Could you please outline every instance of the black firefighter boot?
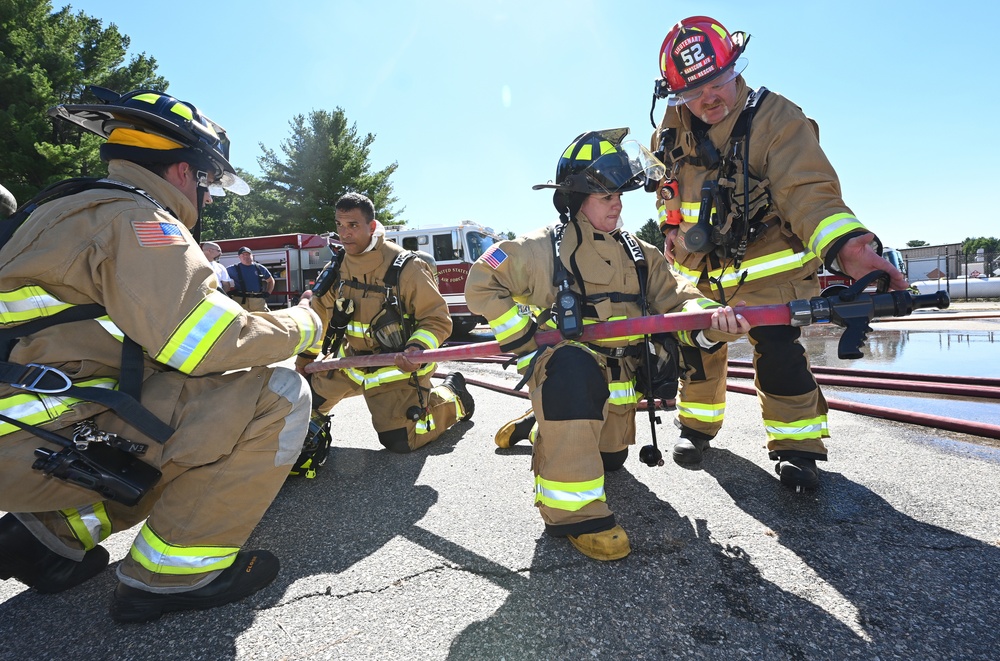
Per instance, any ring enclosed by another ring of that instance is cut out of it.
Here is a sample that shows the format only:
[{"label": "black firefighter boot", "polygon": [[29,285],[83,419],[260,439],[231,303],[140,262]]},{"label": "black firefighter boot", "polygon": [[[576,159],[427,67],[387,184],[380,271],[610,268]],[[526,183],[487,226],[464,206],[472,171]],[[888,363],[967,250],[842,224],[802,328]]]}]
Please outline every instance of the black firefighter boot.
[{"label": "black firefighter boot", "polygon": [[14,579],[42,593],[57,593],[75,587],[103,571],[109,562],[109,553],[99,545],[86,552],[81,561],[75,561],[55,553],[38,540],[13,514],[9,513],[0,518],[0,579]]},{"label": "black firefighter boot", "polygon": [[796,456],[779,456],[775,469],[779,476],[781,484],[792,489],[814,490],[818,487],[819,473],[815,459]]},{"label": "black firefighter boot", "polygon": [[475,409],[475,403],[471,394],[468,390],[464,376],[459,372],[453,372],[445,377],[443,385],[447,387],[458,396],[462,406],[463,414],[459,421],[466,420],[471,418]]},{"label": "black firefighter boot", "polygon": [[239,551],[233,564],[224,570],[211,582],[197,589],[184,592],[156,593],[138,589],[119,582],[115,590],[110,613],[114,620],[121,623],[136,623],[156,620],[166,612],[209,609],[240,600],[253,594],[270,584],[278,574],[280,567],[279,559],[268,551],[258,550],[254,551]]},{"label": "black firefighter boot", "polygon": [[703,452],[709,448],[712,437],[708,435],[683,426],[682,425],[679,442],[673,446],[672,456],[675,463],[682,465],[692,465],[700,463],[702,459]]}]

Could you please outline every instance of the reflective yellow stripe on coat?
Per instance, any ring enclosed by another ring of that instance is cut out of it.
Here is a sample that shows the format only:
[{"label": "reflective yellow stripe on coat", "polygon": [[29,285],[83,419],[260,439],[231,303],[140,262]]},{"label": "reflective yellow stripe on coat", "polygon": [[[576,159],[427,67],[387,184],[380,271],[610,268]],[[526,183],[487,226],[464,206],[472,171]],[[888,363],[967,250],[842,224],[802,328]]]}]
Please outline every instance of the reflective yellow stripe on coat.
[{"label": "reflective yellow stripe on coat", "polygon": [[[68,411],[81,400],[73,397],[49,394],[20,393],[0,399],[0,413],[29,425],[43,425],[57,418]],[[112,389],[117,388],[117,380],[112,378],[101,378],[81,381],[73,384],[82,387],[89,386]],[[0,422],[0,437],[19,430],[19,428],[6,422]]]},{"label": "reflective yellow stripe on coat", "polygon": [[213,292],[193,309],[169,337],[165,345],[153,358],[186,374],[192,373],[226,329],[242,312],[242,308],[239,304],[218,292]]},{"label": "reflective yellow stripe on coat", "polygon": [[32,284],[9,292],[0,292],[0,324],[5,325],[15,324],[53,315],[74,305],[66,303],[53,296],[40,287]]},{"label": "reflective yellow stripe on coat", "polygon": [[521,315],[518,306],[514,305],[509,310],[499,317],[488,322],[494,333],[494,337],[497,342],[502,344],[513,336],[527,328],[530,323],[530,317]]}]

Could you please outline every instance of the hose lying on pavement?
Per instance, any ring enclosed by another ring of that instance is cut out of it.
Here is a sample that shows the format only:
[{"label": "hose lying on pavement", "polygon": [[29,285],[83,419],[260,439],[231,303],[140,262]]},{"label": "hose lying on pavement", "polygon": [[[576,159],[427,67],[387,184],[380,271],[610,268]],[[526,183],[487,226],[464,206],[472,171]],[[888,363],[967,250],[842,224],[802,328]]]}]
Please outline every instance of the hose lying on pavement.
[{"label": "hose lying on pavement", "polygon": [[[1000,425],[996,425],[934,415],[843,400],[826,398],[830,409],[839,410],[862,415],[962,433],[993,439],[1000,439]],[[466,376],[466,383],[497,392],[525,399],[529,397],[527,393],[485,381],[473,379]],[[726,391],[750,395],[757,395],[755,388],[729,383]],[[673,400],[667,400],[658,407],[670,409],[673,405]],[[961,395],[968,396],[972,388],[965,386]],[[640,409],[644,410],[647,404],[643,399],[640,403]],[[883,390],[890,389],[883,386],[870,386]],[[444,374],[439,372],[434,375],[442,378]],[[934,375],[914,375],[905,376],[917,377]],[[817,380],[822,384],[821,377],[817,375]],[[961,377],[965,379],[973,379],[976,377]],[[997,381],[992,378],[985,381]]]}]

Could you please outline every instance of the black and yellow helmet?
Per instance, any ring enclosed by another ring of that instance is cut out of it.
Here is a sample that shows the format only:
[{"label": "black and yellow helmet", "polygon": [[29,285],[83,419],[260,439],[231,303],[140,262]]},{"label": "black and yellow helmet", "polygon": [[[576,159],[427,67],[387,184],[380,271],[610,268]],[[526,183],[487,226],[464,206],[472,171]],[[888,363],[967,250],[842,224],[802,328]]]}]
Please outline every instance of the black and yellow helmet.
[{"label": "black and yellow helmet", "polygon": [[607,194],[631,191],[643,187],[647,180],[659,180],[664,176],[665,168],[646,148],[632,140],[623,142],[629,131],[627,127],[582,133],[564,151],[558,162],[555,182],[533,185],[534,190],[549,188],[556,190],[553,201],[558,211],[562,213],[568,210],[570,219],[574,216],[585,194]]},{"label": "black and yellow helmet", "polygon": [[213,172],[216,180],[211,189],[212,195],[218,195],[222,189],[241,195],[248,193],[250,188],[236,173],[229,161],[229,141],[224,129],[201,113],[195,106],[158,91],[136,90],[122,95],[104,88],[89,85],[88,89],[100,100],[102,104],[63,104],[49,110],[49,114],[74,123],[106,139],[107,143],[101,146],[102,160],[121,159],[148,164],[164,164],[188,162],[200,169]]}]

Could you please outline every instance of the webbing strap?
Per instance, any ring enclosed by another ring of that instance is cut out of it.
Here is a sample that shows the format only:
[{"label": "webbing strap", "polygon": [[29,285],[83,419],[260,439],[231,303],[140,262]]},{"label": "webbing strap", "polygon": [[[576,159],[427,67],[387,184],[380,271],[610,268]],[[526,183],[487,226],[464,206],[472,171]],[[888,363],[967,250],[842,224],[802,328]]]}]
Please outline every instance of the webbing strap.
[{"label": "webbing strap", "polygon": [[75,386],[63,372],[47,366],[34,364],[24,365],[2,361],[0,365],[0,382],[33,393],[62,395],[100,404],[113,411],[126,422],[159,443],[165,442],[175,431],[169,426],[161,421],[141,405],[138,400],[122,391],[90,386]]}]

